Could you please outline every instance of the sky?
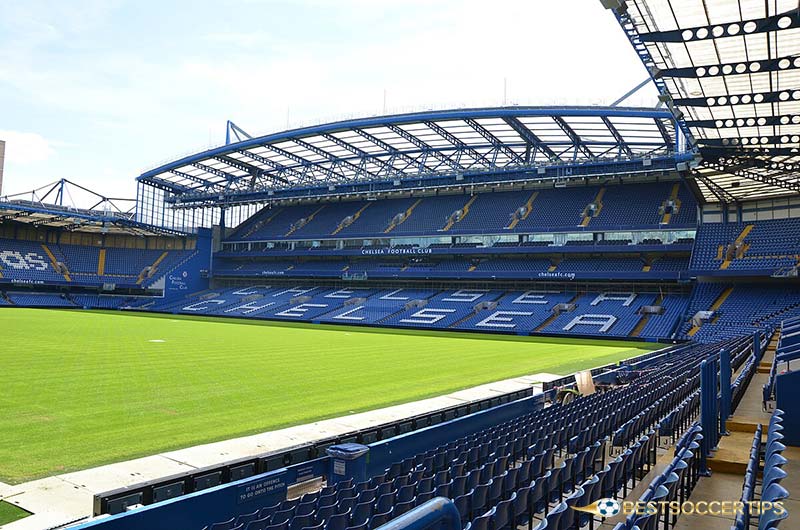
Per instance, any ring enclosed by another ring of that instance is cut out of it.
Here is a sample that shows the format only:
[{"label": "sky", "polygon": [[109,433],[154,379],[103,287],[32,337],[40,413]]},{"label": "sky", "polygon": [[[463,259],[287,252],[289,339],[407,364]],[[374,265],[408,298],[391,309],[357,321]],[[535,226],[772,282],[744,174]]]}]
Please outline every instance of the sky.
[{"label": "sky", "polygon": [[[135,197],[135,177],[146,170],[182,156],[224,143],[227,119],[254,135],[339,119],[442,108],[518,105],[608,105],[647,77],[646,72],[610,11],[604,10],[598,0],[174,0],[169,2],[148,0],[4,0],[0,20],[0,140],[7,141],[3,195],[27,191],[64,177],[111,197]],[[648,85],[625,103],[650,107],[656,103],[656,90]]]}]

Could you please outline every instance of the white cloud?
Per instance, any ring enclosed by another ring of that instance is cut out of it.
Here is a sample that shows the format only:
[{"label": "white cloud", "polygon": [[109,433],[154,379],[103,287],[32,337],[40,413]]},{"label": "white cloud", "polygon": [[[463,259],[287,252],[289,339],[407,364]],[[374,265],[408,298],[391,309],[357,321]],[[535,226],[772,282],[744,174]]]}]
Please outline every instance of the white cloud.
[{"label": "white cloud", "polygon": [[41,135],[36,133],[7,130],[0,130],[0,140],[6,141],[5,157],[7,163],[20,165],[31,164],[45,161],[52,156],[55,152],[51,143]]},{"label": "white cloud", "polygon": [[[49,0],[26,0],[0,19],[0,96],[4,128],[35,131],[39,134],[0,130],[0,138],[9,141],[6,180],[25,190],[63,176],[107,193],[134,195],[133,178],[143,169],[223,141],[225,119],[231,119],[253,135],[324,121],[384,113],[395,113],[431,108],[500,105],[504,98],[504,79],[507,83],[506,103],[542,105],[608,104],[644,78],[646,72],[613,17],[594,0],[546,3],[527,0],[440,0],[344,0],[334,3],[323,0],[258,0],[221,2],[238,8],[220,10],[217,2],[195,2],[189,14],[173,7],[152,14],[120,0],[80,0],[85,9]],[[624,104],[654,105],[656,91],[649,86]],[[45,128],[39,128],[40,116],[47,116]],[[56,142],[54,138],[69,139],[73,145]]]}]

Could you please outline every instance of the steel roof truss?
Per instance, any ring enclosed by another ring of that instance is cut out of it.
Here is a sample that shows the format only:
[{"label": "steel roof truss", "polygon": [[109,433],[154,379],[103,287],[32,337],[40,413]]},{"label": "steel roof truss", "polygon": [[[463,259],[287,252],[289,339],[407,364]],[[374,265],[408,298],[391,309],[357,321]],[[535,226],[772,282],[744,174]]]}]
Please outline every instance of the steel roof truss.
[{"label": "steel roof truss", "polygon": [[[408,142],[414,145],[418,148],[422,150],[426,158],[430,155],[435,157],[445,164],[449,166],[456,171],[462,171],[463,167],[458,162],[454,161],[449,157],[435,150],[429,145],[400,127],[394,124],[386,124],[386,127],[399,136]],[[440,163],[437,167],[441,165]]]},{"label": "steel roof truss", "polygon": [[[504,117],[503,120],[519,134],[528,144],[533,146],[536,150],[540,150],[549,156],[550,161],[560,160],[559,155],[554,151],[516,117]],[[535,150],[534,152],[534,159],[535,157]]]},{"label": "steel roof truss", "polygon": [[595,156],[592,152],[583,142],[580,137],[562,117],[558,116],[553,116],[552,118],[555,122],[569,138],[572,142],[574,147],[576,148],[573,154],[573,160],[576,160],[578,151],[583,152],[585,156],[591,160],[595,158]]},{"label": "steel roof truss", "polygon": [[525,160],[511,148],[503,142],[498,139],[495,135],[475,120],[470,118],[467,118],[463,121],[470,126],[497,149],[501,150],[508,156],[511,161],[515,161],[520,164],[526,164]]}]

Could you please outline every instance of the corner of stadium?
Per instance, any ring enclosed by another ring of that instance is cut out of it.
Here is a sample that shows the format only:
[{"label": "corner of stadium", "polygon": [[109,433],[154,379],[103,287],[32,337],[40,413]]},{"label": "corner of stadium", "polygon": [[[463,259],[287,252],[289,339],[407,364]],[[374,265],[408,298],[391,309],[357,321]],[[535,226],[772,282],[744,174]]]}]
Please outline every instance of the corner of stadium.
[{"label": "corner of stadium", "polygon": [[[190,530],[729,530],[800,528],[800,373],[790,368],[800,343],[800,12],[796,2],[731,0],[601,0],[608,16],[597,23],[619,25],[649,74],[646,80],[609,106],[509,106],[436,110],[350,119],[256,136],[229,121],[225,144],[161,164],[136,176],[136,198],[109,198],[65,178],[25,194],[0,196],[0,527],[5,529]],[[644,86],[658,89],[657,107],[630,107],[624,103]],[[69,202],[76,193],[92,198],[84,208]]]}]

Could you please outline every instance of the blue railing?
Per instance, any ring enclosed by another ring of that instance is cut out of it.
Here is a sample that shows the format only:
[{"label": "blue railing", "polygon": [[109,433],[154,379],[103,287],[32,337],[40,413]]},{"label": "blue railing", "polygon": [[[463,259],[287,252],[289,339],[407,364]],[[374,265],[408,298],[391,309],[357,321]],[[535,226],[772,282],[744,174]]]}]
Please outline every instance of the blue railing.
[{"label": "blue railing", "polygon": [[461,530],[460,515],[453,501],[442,497],[437,497],[379,527],[380,530]]}]

